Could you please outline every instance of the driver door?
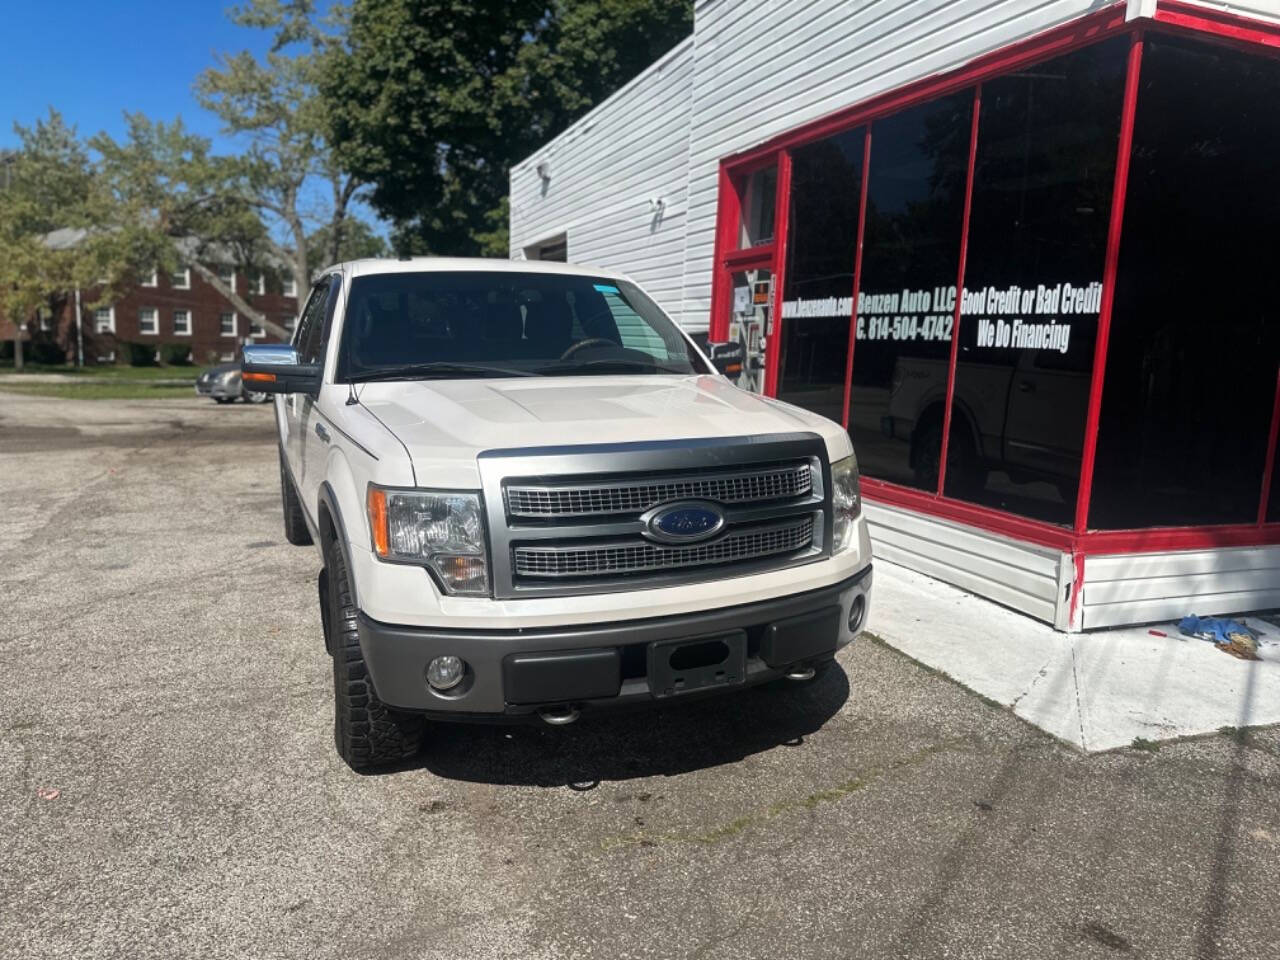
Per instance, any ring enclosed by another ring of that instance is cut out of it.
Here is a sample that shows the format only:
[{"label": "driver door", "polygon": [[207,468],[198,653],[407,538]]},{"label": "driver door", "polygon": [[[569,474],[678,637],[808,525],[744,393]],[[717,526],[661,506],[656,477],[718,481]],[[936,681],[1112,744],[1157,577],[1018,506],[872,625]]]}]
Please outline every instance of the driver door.
[{"label": "driver door", "polygon": [[[313,397],[303,393],[290,397],[298,403],[299,444],[301,455],[301,474],[299,478],[299,489],[307,504],[317,503],[318,487],[323,477],[333,430],[323,416],[319,403],[322,396]],[[299,343],[299,361],[305,364],[324,364],[340,275],[327,275],[316,283],[307,309],[313,315],[307,339]],[[324,389],[322,376],[321,395]]]},{"label": "driver door", "polygon": [[[281,404],[285,455],[295,483],[301,493],[305,451],[303,418],[303,401],[310,399],[295,393],[280,395],[279,402]],[[326,291],[319,286],[313,286],[302,310],[292,345],[300,358],[307,353],[310,344],[318,332],[323,314],[321,310]]]}]

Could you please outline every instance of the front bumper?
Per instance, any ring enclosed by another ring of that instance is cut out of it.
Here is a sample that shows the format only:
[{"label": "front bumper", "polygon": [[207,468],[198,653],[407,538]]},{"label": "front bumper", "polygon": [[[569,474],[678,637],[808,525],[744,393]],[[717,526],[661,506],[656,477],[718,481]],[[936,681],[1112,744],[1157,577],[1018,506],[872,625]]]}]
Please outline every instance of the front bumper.
[{"label": "front bumper", "polygon": [[[454,630],[386,625],[359,614],[358,627],[362,652],[379,698],[392,707],[459,719],[479,717],[519,717],[561,703],[591,708],[684,699],[696,693],[670,695],[650,689],[651,646],[659,641],[745,636],[746,655],[745,672],[738,682],[702,687],[697,693],[730,692],[780,677],[791,665],[823,662],[852,640],[866,623],[873,575],[869,563],[853,576],[824,588],[748,604],[689,614],[565,628],[536,628],[503,630]],[[433,658],[445,655],[461,656],[468,664],[467,676],[456,689],[441,694],[426,685],[426,667]]]},{"label": "front bumper", "polygon": [[232,385],[219,381],[212,381],[204,383],[196,382],[195,391],[197,396],[204,397],[232,399],[238,399],[241,395],[241,389],[239,381]]}]

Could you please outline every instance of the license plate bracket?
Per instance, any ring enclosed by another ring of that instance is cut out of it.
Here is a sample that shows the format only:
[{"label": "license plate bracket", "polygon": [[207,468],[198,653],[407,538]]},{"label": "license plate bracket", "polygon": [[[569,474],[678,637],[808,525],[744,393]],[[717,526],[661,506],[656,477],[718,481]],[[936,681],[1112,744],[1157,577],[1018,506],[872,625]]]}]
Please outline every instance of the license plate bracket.
[{"label": "license plate bracket", "polygon": [[747,634],[741,630],[715,635],[653,642],[648,648],[648,676],[650,692],[656,698],[665,698],[716,687],[740,685],[745,681],[747,654]]}]

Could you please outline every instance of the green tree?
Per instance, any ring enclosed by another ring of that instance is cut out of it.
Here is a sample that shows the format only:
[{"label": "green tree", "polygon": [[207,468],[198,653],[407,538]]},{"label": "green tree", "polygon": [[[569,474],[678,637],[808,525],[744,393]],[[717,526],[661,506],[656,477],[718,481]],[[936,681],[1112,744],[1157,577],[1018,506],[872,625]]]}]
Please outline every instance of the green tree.
[{"label": "green tree", "polygon": [[[5,189],[0,190],[0,314],[21,328],[38,307],[58,307],[78,288],[101,287],[105,299],[125,281],[137,256],[145,251],[145,240],[135,231],[102,230],[102,224],[110,220],[115,201],[101,179],[86,145],[55,110],[46,117],[30,127],[14,126],[21,145],[10,157]],[[15,341],[15,366],[21,370],[23,358],[20,335]]]},{"label": "green tree", "polygon": [[[230,9],[229,18],[239,26],[272,32],[272,46],[263,59],[246,52],[217,55],[216,64],[200,74],[195,87],[200,104],[220,118],[225,133],[247,142],[245,153],[237,159],[229,190],[239,203],[256,213],[268,227],[262,241],[274,260],[288,268],[303,287],[316,267],[339,260],[350,219],[350,209],[362,182],[342,169],[329,142],[328,104],[317,95],[318,82],[337,47],[329,29],[334,25],[319,15],[313,0],[250,0],[246,5]],[[308,238],[322,228],[328,245],[318,258]],[[201,269],[201,275],[229,298],[233,295],[211,273]],[[310,186],[323,181],[330,195],[322,202]]]},{"label": "green tree", "polygon": [[308,236],[309,255],[312,262],[334,263],[360,259],[384,257],[388,255],[387,241],[362,220],[351,218],[346,223],[339,242],[335,247],[331,226],[325,225]]},{"label": "green tree", "polygon": [[504,212],[510,164],[529,154],[680,41],[692,28],[692,2],[685,0],[437,0],[353,0],[343,42],[329,51],[320,83],[332,139],[345,166],[373,186],[370,203],[395,225],[394,244],[400,252],[507,255],[507,227]]},{"label": "green tree", "polygon": [[140,114],[126,114],[126,133],[119,142],[104,133],[93,137],[88,144],[97,157],[97,178],[110,201],[93,218],[94,234],[117,238],[135,275],[157,268],[168,271],[189,265],[242,314],[284,339],[290,335],[285,328],[273,322],[242,295],[230,289],[219,277],[220,264],[244,265],[256,270],[270,270],[278,260],[279,245],[271,238],[256,209],[244,197],[245,162],[242,158],[214,155],[209,139],[190,133],[179,119],[171,123],[152,121]]},{"label": "green tree", "polygon": [[180,121],[158,123],[140,114],[126,114],[126,131],[119,140],[101,133],[84,143],[56,112],[30,129],[18,129],[23,146],[6,166],[7,188],[0,197],[0,314],[19,319],[73,289],[97,288],[104,303],[139,273],[189,266],[245,316],[282,338],[290,333],[221,280],[219,266],[231,264],[269,273],[289,272],[305,288],[314,267],[350,256],[380,252],[380,238],[349,214],[361,182],[341,169],[328,140],[327,106],[316,94],[318,79],[334,47],[330,26],[317,14],[313,0],[252,0],[229,14],[238,26],[271,31],[272,48],[261,60],[246,52],[221,56],[195,82],[198,100],[221,119],[225,132],[247,144],[241,156],[215,156],[209,140],[189,132]]}]

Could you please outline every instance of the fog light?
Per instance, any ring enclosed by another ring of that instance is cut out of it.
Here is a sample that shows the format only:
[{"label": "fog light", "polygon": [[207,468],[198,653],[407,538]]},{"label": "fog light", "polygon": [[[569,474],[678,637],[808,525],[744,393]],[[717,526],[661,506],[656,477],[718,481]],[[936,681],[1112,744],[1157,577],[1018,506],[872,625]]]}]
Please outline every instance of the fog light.
[{"label": "fog light", "polygon": [[866,609],[866,604],[864,594],[858,594],[854,599],[851,605],[850,613],[848,621],[848,626],[851,633],[857,633],[862,627]]},{"label": "fog light", "polygon": [[457,656],[448,655],[434,658],[430,662],[427,669],[427,680],[431,687],[437,690],[444,691],[453,688],[462,680],[465,673],[465,662]]}]

